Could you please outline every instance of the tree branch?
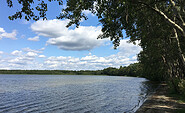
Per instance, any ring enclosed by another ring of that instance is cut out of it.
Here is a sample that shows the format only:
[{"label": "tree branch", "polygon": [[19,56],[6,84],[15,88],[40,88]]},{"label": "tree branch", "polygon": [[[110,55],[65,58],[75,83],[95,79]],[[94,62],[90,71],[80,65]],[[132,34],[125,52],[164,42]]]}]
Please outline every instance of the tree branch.
[{"label": "tree branch", "polygon": [[139,1],[137,2],[146,6],[151,9],[157,13],[161,16],[165,18],[163,19],[165,19],[173,26],[182,32],[182,33],[185,38],[185,33],[182,27],[173,21],[165,14],[163,14],[165,13],[161,11],[156,7],[158,6],[153,7],[141,1]]},{"label": "tree branch", "polygon": [[175,28],[173,28],[175,36],[177,43],[178,50],[180,54],[181,59],[183,64],[183,67],[185,67],[185,58],[181,48],[180,42],[178,36],[177,32]]},{"label": "tree branch", "polygon": [[184,20],[183,19],[178,8],[177,7],[174,1],[172,0],[170,0],[171,3],[174,8],[178,14],[179,17],[182,23],[182,26],[185,26]]}]

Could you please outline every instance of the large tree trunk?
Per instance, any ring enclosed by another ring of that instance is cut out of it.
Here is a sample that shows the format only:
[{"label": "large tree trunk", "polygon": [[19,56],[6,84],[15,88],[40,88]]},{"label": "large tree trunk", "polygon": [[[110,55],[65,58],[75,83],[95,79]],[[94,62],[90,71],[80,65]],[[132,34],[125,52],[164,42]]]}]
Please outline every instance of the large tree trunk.
[{"label": "large tree trunk", "polygon": [[183,71],[181,72],[182,76],[181,74],[181,79],[184,79],[185,69],[185,58],[182,50],[181,47],[178,34],[177,35],[177,31],[174,27],[175,38],[177,43],[177,50],[178,48],[177,52],[178,50],[179,60],[179,66],[180,64],[179,68]]}]

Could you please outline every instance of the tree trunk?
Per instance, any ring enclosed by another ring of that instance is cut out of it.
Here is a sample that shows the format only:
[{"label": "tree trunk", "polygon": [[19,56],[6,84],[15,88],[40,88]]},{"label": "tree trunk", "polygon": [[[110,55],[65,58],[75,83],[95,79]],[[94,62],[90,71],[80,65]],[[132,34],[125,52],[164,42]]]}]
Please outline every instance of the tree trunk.
[{"label": "tree trunk", "polygon": [[175,37],[175,38],[177,42],[177,46],[179,57],[179,61],[181,62],[179,62],[181,70],[182,70],[182,76],[184,79],[185,69],[185,58],[183,53],[181,47],[179,39],[179,35],[178,37],[177,32],[175,28],[174,27]]}]

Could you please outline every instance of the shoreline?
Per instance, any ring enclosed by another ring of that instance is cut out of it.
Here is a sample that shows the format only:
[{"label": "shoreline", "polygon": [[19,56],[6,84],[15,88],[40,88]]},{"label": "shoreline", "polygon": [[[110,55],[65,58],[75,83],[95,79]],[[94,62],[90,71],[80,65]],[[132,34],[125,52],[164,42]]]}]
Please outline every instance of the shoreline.
[{"label": "shoreline", "polygon": [[[139,78],[143,78],[145,77],[136,76],[118,76],[112,75],[98,74],[1,74],[0,72],[0,75],[39,75],[37,76],[43,75],[47,76],[48,75],[55,75],[53,76],[57,75],[60,76],[58,75],[65,76],[63,75],[70,76],[72,75],[75,76],[73,75],[80,76],[78,75],[82,76],[80,75],[87,76],[104,76],[117,77],[130,77]],[[147,80],[148,80],[149,79],[147,79]],[[145,78],[145,79],[146,79],[146,78]]]},{"label": "shoreline", "polygon": [[172,97],[168,96],[168,87],[167,85],[163,83],[164,84],[160,84],[159,88],[156,89],[155,93],[148,97],[147,99],[140,107],[135,113],[180,113],[182,112],[177,112],[178,110],[183,109],[185,108],[185,102],[181,103],[176,99]]}]

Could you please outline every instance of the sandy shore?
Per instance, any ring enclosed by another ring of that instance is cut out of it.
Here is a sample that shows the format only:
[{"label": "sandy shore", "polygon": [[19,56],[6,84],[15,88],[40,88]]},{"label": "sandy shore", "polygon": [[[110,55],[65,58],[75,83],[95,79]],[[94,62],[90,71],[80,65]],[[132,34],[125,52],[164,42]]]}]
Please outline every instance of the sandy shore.
[{"label": "sandy shore", "polygon": [[177,101],[178,100],[171,97],[167,96],[167,90],[168,88],[166,84],[161,84],[159,88],[158,88],[154,94],[149,97],[148,98],[144,103],[136,112],[137,113],[176,113],[177,109],[180,109],[185,108],[185,103],[181,103]]}]

